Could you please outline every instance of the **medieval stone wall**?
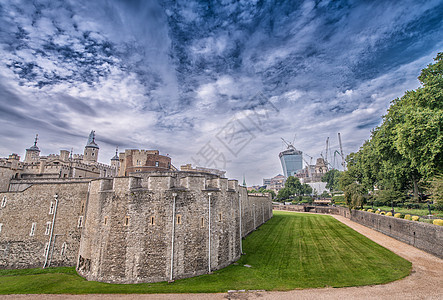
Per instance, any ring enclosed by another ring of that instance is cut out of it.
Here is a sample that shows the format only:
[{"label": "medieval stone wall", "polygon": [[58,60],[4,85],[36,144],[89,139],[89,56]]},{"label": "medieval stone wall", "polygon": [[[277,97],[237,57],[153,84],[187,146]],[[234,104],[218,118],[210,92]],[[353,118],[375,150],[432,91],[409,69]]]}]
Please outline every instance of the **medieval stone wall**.
[{"label": "medieval stone wall", "polygon": [[[21,192],[0,192],[0,199],[2,203],[0,207],[0,268],[19,268],[42,267],[47,260],[47,265],[56,266],[72,266],[76,264],[82,224],[78,220],[83,217],[88,189],[88,182],[72,182],[59,180],[58,184],[46,183],[30,185]],[[51,227],[54,222],[53,230],[51,236]]]},{"label": "medieval stone wall", "polygon": [[269,196],[252,195],[248,197],[246,188],[239,186],[237,181],[219,177],[213,174],[189,172],[143,173],[141,177],[123,177],[95,179],[61,178],[19,179],[11,181],[9,192],[0,192],[0,268],[18,268],[41,267],[47,262],[46,266],[77,266],[78,273],[90,280],[121,283],[150,282],[190,277],[211,272],[224,267],[237,260],[241,254],[241,238],[245,236],[272,217],[271,200]]}]

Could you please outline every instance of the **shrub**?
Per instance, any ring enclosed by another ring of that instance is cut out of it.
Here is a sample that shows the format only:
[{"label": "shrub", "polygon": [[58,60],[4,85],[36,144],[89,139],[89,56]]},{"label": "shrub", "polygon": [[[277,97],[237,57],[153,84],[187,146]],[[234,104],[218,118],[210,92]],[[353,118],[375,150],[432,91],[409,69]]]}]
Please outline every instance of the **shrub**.
[{"label": "shrub", "polygon": [[374,213],[379,214],[380,214],[380,210],[379,212],[378,210]]},{"label": "shrub", "polygon": [[443,220],[441,219],[435,219],[434,221],[433,219],[433,224],[436,225],[443,226]]},{"label": "shrub", "polygon": [[407,214],[406,214],[404,218],[406,220],[411,220],[411,215]]},{"label": "shrub", "polygon": [[382,215],[384,215],[387,214],[383,211],[379,213]]},{"label": "shrub", "polygon": [[369,209],[366,211],[373,213],[374,211],[375,210]]},{"label": "shrub", "polygon": [[401,218],[401,213],[397,213],[393,216],[396,218]]},{"label": "shrub", "polygon": [[387,212],[386,215],[387,216],[392,216],[392,213],[391,212]]},{"label": "shrub", "polygon": [[420,221],[423,222],[430,224],[433,224],[433,220],[429,219],[424,219],[420,218]]},{"label": "shrub", "polygon": [[419,219],[419,216],[412,216],[411,220],[412,218],[412,221],[419,221],[420,217]]}]

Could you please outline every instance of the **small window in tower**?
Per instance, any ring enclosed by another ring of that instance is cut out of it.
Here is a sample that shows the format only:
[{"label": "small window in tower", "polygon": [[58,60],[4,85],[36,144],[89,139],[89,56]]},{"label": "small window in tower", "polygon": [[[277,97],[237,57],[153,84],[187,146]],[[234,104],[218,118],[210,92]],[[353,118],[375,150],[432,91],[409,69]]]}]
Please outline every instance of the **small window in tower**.
[{"label": "small window in tower", "polygon": [[127,226],[129,225],[129,216],[126,216],[124,221],[124,225]]},{"label": "small window in tower", "polygon": [[95,154],[93,151],[91,155],[94,156]]},{"label": "small window in tower", "polygon": [[85,212],[84,211],[84,203],[82,203],[81,209],[81,213]]},{"label": "small window in tower", "polygon": [[182,220],[181,215],[177,215],[177,224],[182,224]]},{"label": "small window in tower", "polygon": [[60,256],[63,256],[66,250],[66,245],[67,247],[66,242],[63,242],[60,253]]},{"label": "small window in tower", "polygon": [[82,228],[83,226],[83,216],[79,216],[78,223],[78,228]]},{"label": "small window in tower", "polygon": [[51,222],[47,222],[46,224],[45,235],[49,235],[50,234],[51,226]]},{"label": "small window in tower", "polygon": [[223,221],[222,220],[222,213],[219,213],[219,222]]},{"label": "small window in tower", "polygon": [[6,206],[7,198],[6,196],[3,196],[1,204],[1,207],[4,208]]},{"label": "small window in tower", "polygon": [[156,168],[157,167],[159,166],[159,162],[157,160],[155,163]]},{"label": "small window in tower", "polygon": [[3,224],[1,223],[0,223],[0,234],[2,231]]},{"label": "small window in tower", "polygon": [[52,200],[50,204],[49,214],[53,214],[54,212],[54,203]]},{"label": "small window in tower", "polygon": [[104,225],[107,225],[108,218],[106,215],[104,218]]},{"label": "small window in tower", "polygon": [[30,236],[34,236],[36,225],[35,221],[33,224],[32,222],[31,229],[29,236],[30,234]]},{"label": "small window in tower", "polygon": [[156,217],[152,216],[151,215],[149,224],[151,225],[155,225],[155,218]]},{"label": "small window in tower", "polygon": [[204,217],[201,217],[201,220],[200,225],[202,229],[204,226]]}]

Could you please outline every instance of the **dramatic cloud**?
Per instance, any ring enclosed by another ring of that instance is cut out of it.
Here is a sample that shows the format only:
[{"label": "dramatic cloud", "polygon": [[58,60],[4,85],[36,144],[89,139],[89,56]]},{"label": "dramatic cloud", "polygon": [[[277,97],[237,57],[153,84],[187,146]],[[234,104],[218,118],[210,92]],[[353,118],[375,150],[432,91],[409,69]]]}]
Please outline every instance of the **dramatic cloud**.
[{"label": "dramatic cloud", "polygon": [[294,146],[317,158],[323,150],[326,138],[330,137],[333,151],[338,148],[337,133],[341,131],[346,153],[355,151],[370,134],[370,130],[379,124],[391,100],[401,96],[405,90],[417,88],[420,69],[430,63],[443,46],[442,1],[273,1],[104,1],[36,1],[4,0],[0,5],[0,117],[1,157],[16,151],[24,155],[24,149],[32,144],[34,134],[39,132],[41,153],[48,154],[65,148],[81,152],[90,130],[96,130],[101,162],[108,163],[116,146],[123,148],[157,149],[172,156],[174,165],[197,162],[201,166],[226,168],[228,176],[240,179],[245,175],[248,184],[259,184],[263,177],[270,177],[282,172],[277,155],[283,148],[280,136],[290,140],[296,135]]}]

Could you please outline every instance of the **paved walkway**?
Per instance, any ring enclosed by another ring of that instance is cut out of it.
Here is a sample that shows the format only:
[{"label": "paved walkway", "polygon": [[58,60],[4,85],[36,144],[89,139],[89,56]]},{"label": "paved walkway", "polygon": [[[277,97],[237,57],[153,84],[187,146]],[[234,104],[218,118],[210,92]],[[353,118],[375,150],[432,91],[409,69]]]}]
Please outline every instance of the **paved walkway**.
[{"label": "paved walkway", "polygon": [[387,299],[391,300],[398,299],[443,299],[443,260],[416,248],[361,225],[341,216],[333,216],[333,217],[374,241],[404,258],[412,262],[413,269],[411,275],[401,280],[382,285],[344,288],[327,288],[296,290],[285,292],[259,292],[207,294],[167,294],[145,295],[28,295],[14,295],[2,296],[2,299],[65,299],[79,300],[88,299],[109,299],[113,300],[122,299],[143,299],[176,300],[183,299],[187,300],[216,299],[258,299],[262,300],[273,299],[338,299],[342,300],[351,299]]}]

